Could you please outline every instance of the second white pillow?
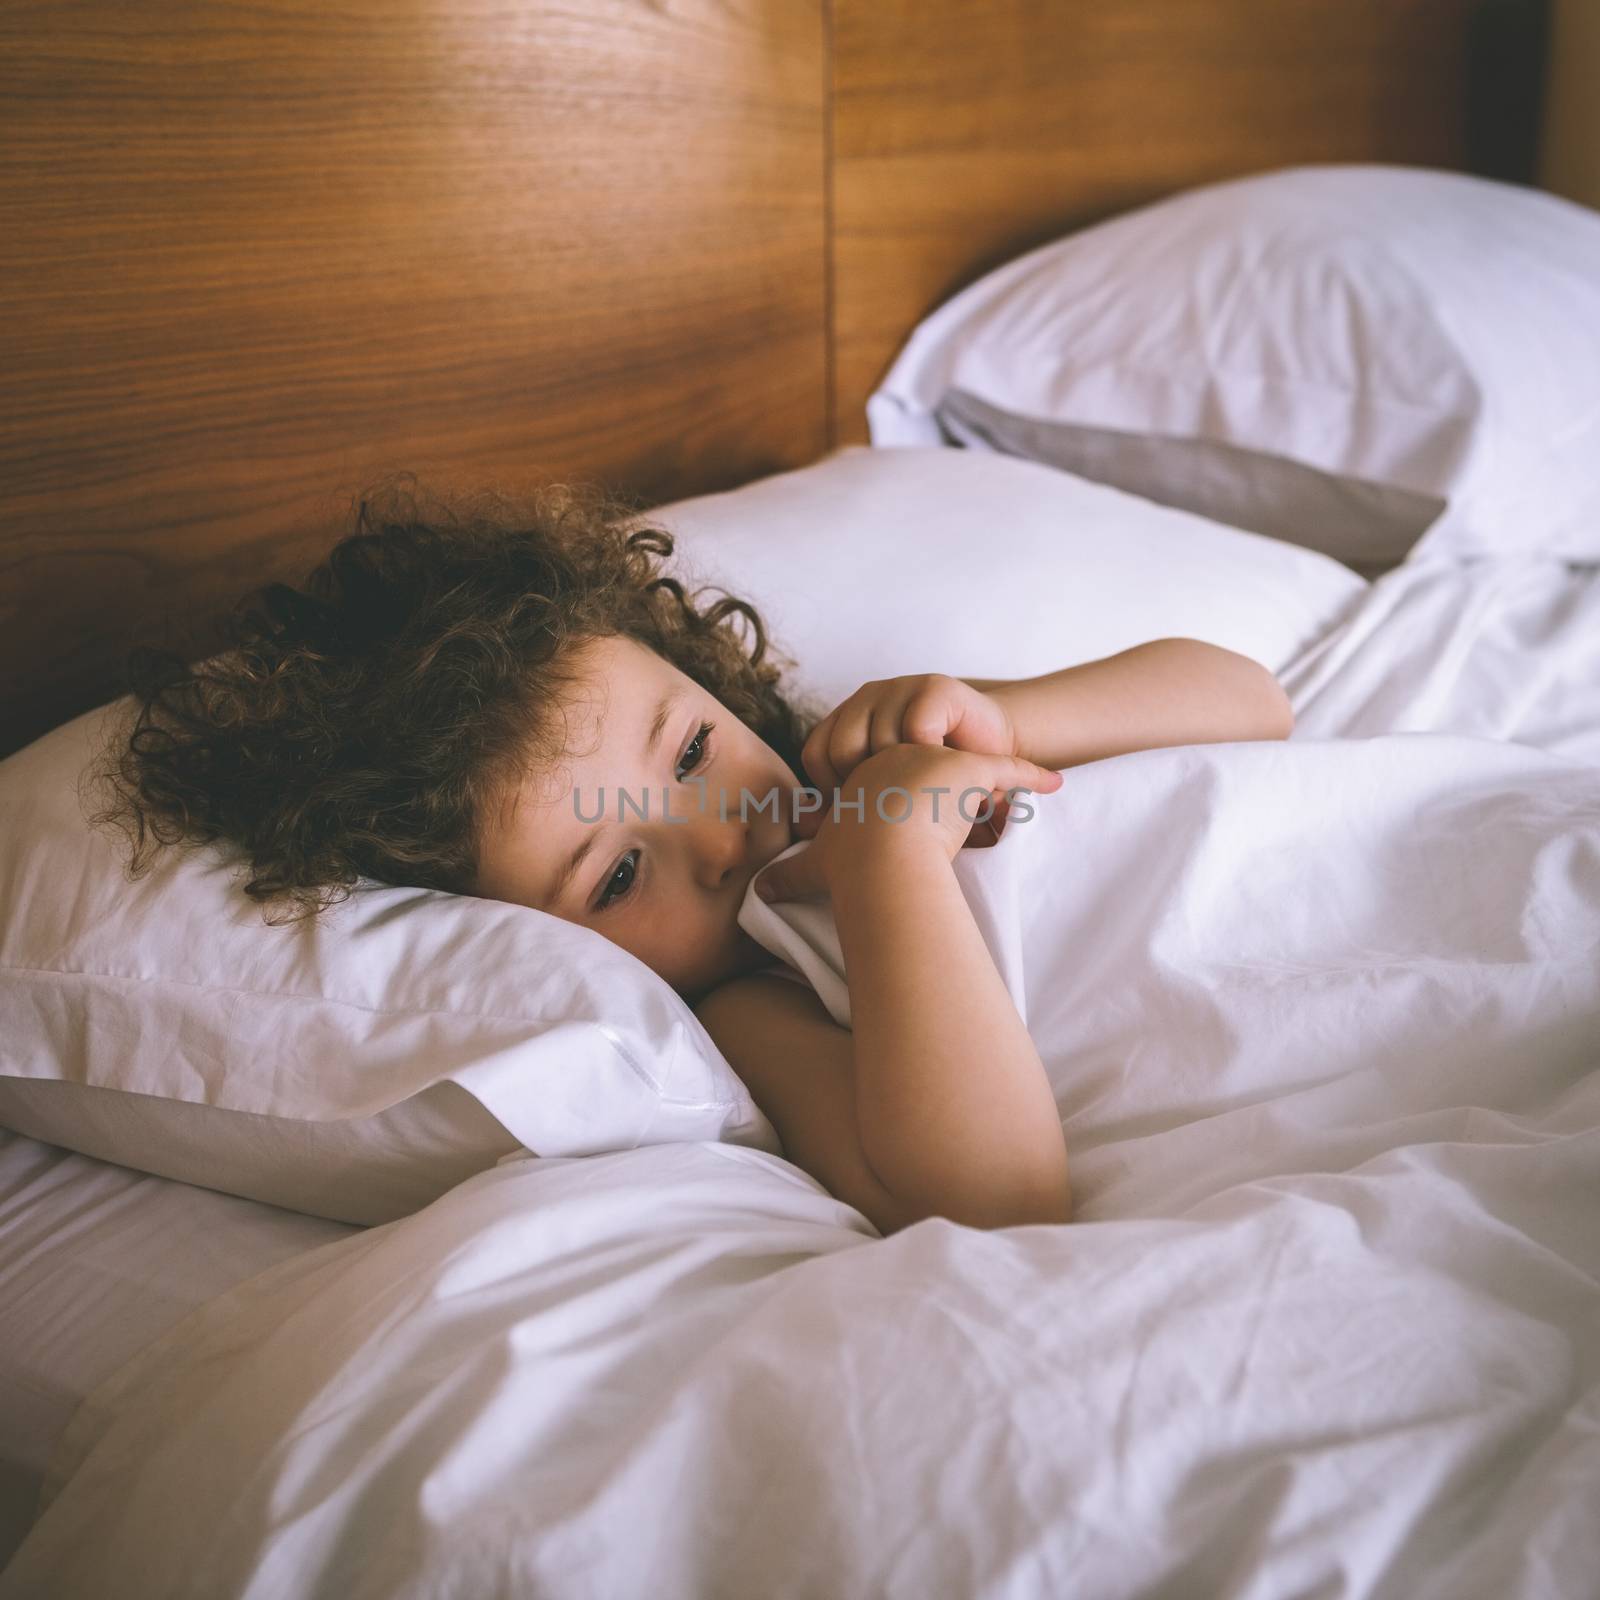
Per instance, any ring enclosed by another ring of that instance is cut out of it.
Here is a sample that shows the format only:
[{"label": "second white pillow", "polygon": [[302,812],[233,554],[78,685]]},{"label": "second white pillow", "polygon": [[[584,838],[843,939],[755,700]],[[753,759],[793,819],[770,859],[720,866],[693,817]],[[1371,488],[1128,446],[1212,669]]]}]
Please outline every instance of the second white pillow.
[{"label": "second white pillow", "polygon": [[1365,581],[1330,558],[1164,507],[1048,467],[996,455],[951,449],[876,450],[852,446],[806,468],[720,494],[664,506],[653,517],[678,535],[683,569],[758,605],[778,645],[797,660],[797,685],[826,710],[867,681],[917,671],[1010,679],[1039,675],[1161,637],[1191,636],[1237,651],[1277,672],[1317,639],[1368,589]]},{"label": "second white pillow", "polygon": [[1469,556],[1516,551],[1534,527],[1544,550],[1585,561],[1600,553],[1600,215],[1545,193],[1456,173],[1376,165],[1293,168],[1191,190],[1068,236],[995,269],[932,313],[915,330],[867,407],[874,445],[921,444],[951,438],[1028,455],[1163,501],[1295,540],[1373,569],[1423,551]]}]

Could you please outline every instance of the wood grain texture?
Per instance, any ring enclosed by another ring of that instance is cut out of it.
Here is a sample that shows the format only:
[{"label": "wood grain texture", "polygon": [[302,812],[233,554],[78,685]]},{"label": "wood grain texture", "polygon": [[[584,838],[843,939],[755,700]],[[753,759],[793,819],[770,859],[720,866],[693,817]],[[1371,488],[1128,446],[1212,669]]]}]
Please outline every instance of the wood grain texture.
[{"label": "wood grain texture", "polygon": [[1547,93],[1543,108],[1539,162],[1540,185],[1556,194],[1600,210],[1600,6],[1593,0],[1555,0],[1551,16],[1551,48]]},{"label": "wood grain texture", "polygon": [[1375,161],[1475,170],[1526,180],[1534,104],[1512,92],[1537,79],[1542,6],[1534,0],[981,0],[834,0],[832,60],[834,383],[838,439],[866,440],[865,401],[916,322],[959,288],[1020,252],[1078,227],[1195,184],[1300,162]]},{"label": "wood grain texture", "polygon": [[134,637],[193,636],[195,623],[263,577],[299,571],[342,525],[361,485],[395,467],[442,486],[593,476],[648,500],[723,487],[813,459],[826,446],[822,0],[522,0],[211,0],[51,1],[0,10],[0,708],[0,754],[115,691],[117,666]]},{"label": "wood grain texture", "polygon": [[864,400],[914,323],[965,281],[1045,238],[1194,183],[1295,161],[1384,159],[1528,176],[1543,0],[517,0],[210,0],[206,3],[14,0],[0,22],[0,754],[116,690],[118,665],[135,637],[205,644],[205,622],[249,584],[302,570],[344,524],[360,487],[397,468],[442,487],[594,476],[647,501],[732,485],[865,437]]}]

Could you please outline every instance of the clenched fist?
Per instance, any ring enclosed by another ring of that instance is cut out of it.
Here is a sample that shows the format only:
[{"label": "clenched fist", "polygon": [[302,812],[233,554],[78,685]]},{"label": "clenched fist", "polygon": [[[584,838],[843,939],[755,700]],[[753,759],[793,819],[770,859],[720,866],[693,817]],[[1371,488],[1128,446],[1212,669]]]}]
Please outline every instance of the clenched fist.
[{"label": "clenched fist", "polygon": [[825,793],[838,786],[863,760],[896,744],[940,746],[986,755],[1017,755],[1016,734],[1009,714],[993,696],[945,674],[922,674],[868,682],[823,718],[809,734],[802,750],[802,762],[816,786]]},{"label": "clenched fist", "polygon": [[987,843],[995,842],[998,822],[1017,793],[1054,792],[1063,782],[1062,775],[1015,756],[899,743],[866,757],[819,813],[800,822],[799,831],[812,837],[809,849],[763,868],[757,876],[757,894],[770,901],[830,894],[839,874],[857,871],[864,864],[933,853],[948,861],[979,831],[988,831]]}]

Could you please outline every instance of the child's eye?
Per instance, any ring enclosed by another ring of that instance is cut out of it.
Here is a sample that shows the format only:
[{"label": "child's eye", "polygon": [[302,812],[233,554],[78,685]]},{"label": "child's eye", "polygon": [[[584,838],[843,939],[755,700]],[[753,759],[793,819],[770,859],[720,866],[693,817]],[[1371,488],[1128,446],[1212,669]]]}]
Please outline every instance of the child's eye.
[{"label": "child's eye", "polygon": [[680,760],[676,775],[680,781],[690,772],[702,765],[707,758],[710,737],[715,725],[710,723],[702,723],[695,737],[689,744]]},{"label": "child's eye", "polygon": [[596,905],[596,910],[603,910],[626,896],[633,886],[636,877],[638,850],[629,852],[620,860],[603,887]]},{"label": "child's eye", "polygon": [[[602,887],[595,905],[596,911],[602,911],[626,898],[633,888],[637,876],[639,851],[634,849],[622,857]],[[676,775],[680,781],[705,763],[709,755],[710,738],[714,730],[714,724],[703,722],[678,763]]]}]

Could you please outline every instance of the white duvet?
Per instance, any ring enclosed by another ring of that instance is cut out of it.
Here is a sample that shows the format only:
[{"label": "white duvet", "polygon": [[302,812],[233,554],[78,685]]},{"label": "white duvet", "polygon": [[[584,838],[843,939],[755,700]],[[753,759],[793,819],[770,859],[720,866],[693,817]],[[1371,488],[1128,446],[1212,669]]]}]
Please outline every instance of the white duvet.
[{"label": "white duvet", "polygon": [[[1600,1593],[1600,596],[1593,568],[1535,561],[1402,567],[1286,678],[1300,718],[1291,742],[1146,752],[1077,769],[994,849],[963,856],[957,871],[1058,1092],[1080,1221],[987,1234],[932,1219],[886,1240],[782,1158],[731,1145],[679,1145],[574,1161],[510,1160],[412,1217],[298,1258],[210,1304],[85,1402],[56,1455],[47,1510],[0,1582],[0,1595],[435,1596],[1593,1596]],[[750,898],[746,925],[806,973],[841,1021],[848,1015],[826,907],[771,909]]]}]

